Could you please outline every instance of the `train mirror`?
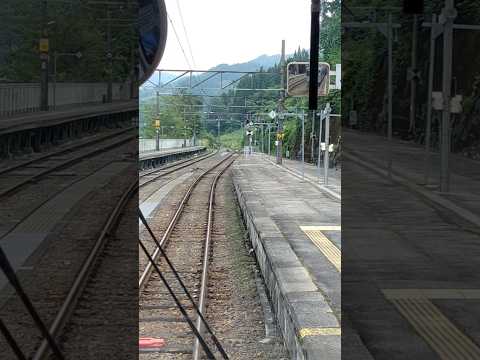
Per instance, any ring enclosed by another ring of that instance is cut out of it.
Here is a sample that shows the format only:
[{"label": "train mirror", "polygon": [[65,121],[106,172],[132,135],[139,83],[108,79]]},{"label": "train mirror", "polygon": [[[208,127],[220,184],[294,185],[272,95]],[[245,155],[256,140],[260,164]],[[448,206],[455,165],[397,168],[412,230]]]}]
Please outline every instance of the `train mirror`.
[{"label": "train mirror", "polygon": [[168,27],[167,24],[167,14],[164,0],[139,0],[139,83],[142,84],[147,81],[157,68],[163,55],[166,43]]},{"label": "train mirror", "polygon": [[[288,96],[296,96],[294,97],[303,96],[308,97],[309,93],[309,85],[310,67],[308,62],[290,62],[287,66],[287,92]],[[318,96],[327,96],[329,92],[330,78],[330,64],[321,62],[323,63],[319,63],[318,85]]]}]

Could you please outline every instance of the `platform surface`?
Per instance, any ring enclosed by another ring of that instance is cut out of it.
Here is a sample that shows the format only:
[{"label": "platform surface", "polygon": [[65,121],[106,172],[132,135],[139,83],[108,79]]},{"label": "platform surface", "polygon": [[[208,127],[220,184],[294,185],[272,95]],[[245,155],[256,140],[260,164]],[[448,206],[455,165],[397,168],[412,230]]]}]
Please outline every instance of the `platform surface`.
[{"label": "platform surface", "polygon": [[154,151],[146,152],[140,154],[140,161],[159,158],[166,156],[177,154],[185,153],[194,152],[200,151],[206,149],[204,146],[197,146],[193,147],[177,148],[166,149],[158,151]]},{"label": "platform surface", "polygon": [[138,100],[130,100],[128,101],[119,101],[107,104],[75,105],[64,107],[54,111],[40,111],[36,112],[15,114],[10,117],[0,119],[0,135],[39,128],[57,125],[78,119],[102,115],[138,110]]},{"label": "platform surface", "polygon": [[[272,298],[284,304],[276,309],[278,319],[290,325],[280,325],[286,342],[293,359],[340,359],[341,337],[341,220],[341,202],[314,184],[317,179],[314,166],[310,165],[305,172],[307,178],[303,180],[297,173],[302,164],[294,161],[284,161],[285,168],[277,167],[268,156],[257,154],[245,156],[235,162],[233,173],[235,186],[244,217],[247,225],[266,284]],[[358,344],[358,351],[352,359],[370,359],[369,355],[355,334],[343,327],[344,336],[353,337]],[[340,172],[333,171],[336,184],[340,183]]]}]

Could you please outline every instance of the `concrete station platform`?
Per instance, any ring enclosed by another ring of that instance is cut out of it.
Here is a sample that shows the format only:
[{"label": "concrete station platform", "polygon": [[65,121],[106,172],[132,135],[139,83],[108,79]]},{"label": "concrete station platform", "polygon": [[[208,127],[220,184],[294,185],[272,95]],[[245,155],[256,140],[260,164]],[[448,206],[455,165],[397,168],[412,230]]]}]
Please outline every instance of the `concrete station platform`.
[{"label": "concrete station platform", "polygon": [[7,118],[0,119],[0,157],[9,157],[13,154],[39,152],[55,143],[79,136],[83,133],[96,131],[102,127],[114,127],[121,123],[130,123],[134,126],[133,120],[138,117],[138,101],[134,100],[120,101],[108,104],[96,104],[64,107],[54,111],[43,111],[13,115]]},{"label": "concrete station platform", "polygon": [[[279,326],[292,359],[341,359],[341,239],[340,194],[336,193],[337,197],[332,197],[331,192],[315,185],[311,179],[302,180],[294,171],[276,165],[264,155],[256,154],[242,157],[233,164],[233,181],[242,212]],[[358,338],[359,350],[351,359],[371,359]],[[298,164],[289,161],[287,165],[294,170]]]},{"label": "concrete station platform", "polygon": [[138,111],[138,101],[133,100],[129,101],[122,101],[106,104],[97,104],[77,106],[70,106],[59,109],[55,111],[43,111],[21,114],[16,114],[10,117],[0,119],[0,135],[16,132],[54,126],[80,119],[95,116],[95,117],[133,111]]},{"label": "concrete station platform", "polygon": [[207,150],[205,146],[193,146],[195,147],[176,148],[159,151],[148,152],[144,153],[140,153],[139,160],[139,165],[141,170],[158,167],[163,164],[181,159],[187,157],[192,156],[203,153]]}]

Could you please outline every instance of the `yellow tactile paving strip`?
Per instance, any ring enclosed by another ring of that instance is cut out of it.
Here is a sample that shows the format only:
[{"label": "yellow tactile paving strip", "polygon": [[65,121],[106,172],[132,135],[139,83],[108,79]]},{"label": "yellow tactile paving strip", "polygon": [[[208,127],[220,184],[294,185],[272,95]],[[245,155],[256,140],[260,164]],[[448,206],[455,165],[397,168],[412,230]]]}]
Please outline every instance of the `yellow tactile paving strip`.
[{"label": "yellow tactile paving strip", "polygon": [[335,267],[341,273],[341,253],[340,249],[333,244],[323,233],[322,231],[337,231],[341,230],[341,226],[301,226],[302,231],[307,235],[310,239],[322,253]]},{"label": "yellow tactile paving strip", "polygon": [[341,226],[330,225],[326,225],[324,226],[301,226],[301,229],[305,231],[341,231]]},{"label": "yellow tactile paving strip", "polygon": [[341,334],[341,328],[337,327],[330,327],[326,328],[305,328],[301,329],[299,333],[301,339],[302,338],[309,336],[340,336]]},{"label": "yellow tactile paving strip", "polygon": [[[424,296],[431,294],[436,299],[464,299],[473,297],[465,297],[464,294],[471,294],[472,290],[440,289],[397,289],[393,290],[383,290],[384,294],[395,306],[402,315],[407,319],[417,332],[431,347],[439,356],[440,359],[449,360],[471,360],[480,359],[480,348],[468,337],[459,330],[432,302],[429,298]],[[415,290],[419,290],[419,292],[414,293]],[[473,293],[478,295],[478,291]],[[420,296],[423,292],[424,297]]]}]

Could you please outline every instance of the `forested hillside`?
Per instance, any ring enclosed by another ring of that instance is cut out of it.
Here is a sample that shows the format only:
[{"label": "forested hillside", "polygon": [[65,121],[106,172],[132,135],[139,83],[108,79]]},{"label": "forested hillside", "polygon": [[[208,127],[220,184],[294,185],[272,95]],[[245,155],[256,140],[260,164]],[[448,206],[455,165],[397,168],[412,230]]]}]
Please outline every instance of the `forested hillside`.
[{"label": "forested hillside", "polygon": [[4,0],[1,7],[2,25],[2,38],[0,38],[0,80],[5,81],[38,81],[40,76],[39,40],[43,35],[49,39],[50,73],[53,74],[53,60],[55,52],[65,54],[81,53],[81,57],[63,55],[58,57],[57,66],[57,81],[91,81],[108,80],[110,68],[107,56],[108,49],[107,34],[109,27],[111,31],[112,75],[114,81],[123,81],[131,76],[132,62],[136,61],[137,42],[138,37],[134,26],[137,19],[131,17],[135,12],[131,3],[115,6],[107,6],[103,3],[88,4],[80,0],[58,1],[47,1],[45,9],[41,8],[44,1],[14,0]]},{"label": "forested hillside", "polygon": [[[410,82],[406,76],[411,63],[413,16],[402,13],[398,1],[369,0],[365,1],[350,0],[343,2],[343,22],[359,22],[368,21],[387,22],[387,6],[398,6],[392,12],[393,23],[397,23],[402,27],[394,31],[393,56],[393,121],[394,135],[420,143],[424,143],[426,112],[430,42],[430,28],[421,24],[431,21],[432,13],[440,14],[444,4],[443,0],[425,1],[425,13],[418,16],[418,44],[417,53],[419,77],[416,106],[416,116],[412,122],[409,118],[410,96]],[[385,36],[374,29],[350,29],[345,31],[342,37],[344,121],[348,121],[349,110],[358,111],[358,127],[363,130],[386,134],[387,54],[387,42]],[[480,138],[480,91],[479,87],[480,71],[478,67],[480,60],[480,54],[477,50],[479,35],[478,31],[455,30],[453,52],[453,92],[463,96],[463,113],[454,116],[452,124],[452,149],[456,152],[462,152],[478,158],[478,145]],[[475,0],[459,0],[455,2],[458,13],[455,22],[459,24],[479,24],[480,8],[479,2]],[[442,35],[436,41],[434,80],[434,91],[441,91],[442,51]],[[439,131],[438,124],[439,112],[433,112],[433,144],[437,146]]]}]

